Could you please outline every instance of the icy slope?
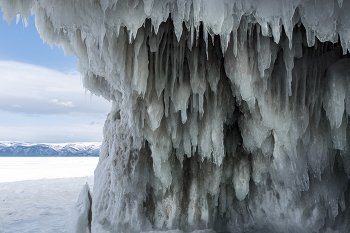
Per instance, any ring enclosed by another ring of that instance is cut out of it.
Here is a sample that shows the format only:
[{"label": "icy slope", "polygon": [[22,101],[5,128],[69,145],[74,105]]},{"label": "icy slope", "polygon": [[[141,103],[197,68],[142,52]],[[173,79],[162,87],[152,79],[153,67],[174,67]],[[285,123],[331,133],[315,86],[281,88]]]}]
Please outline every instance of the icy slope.
[{"label": "icy slope", "polygon": [[0,142],[0,157],[4,156],[17,157],[21,156],[28,157],[41,157],[45,156],[54,157],[61,156],[65,157],[80,156],[98,156],[100,155],[100,151],[101,143],[95,142],[97,143],[89,143],[91,142],[83,143],[35,143],[13,142]]},{"label": "icy slope", "polygon": [[189,231],[211,228],[216,231],[243,232],[251,230],[262,230],[276,232],[347,232],[350,227],[350,128],[347,123],[350,112],[350,59],[348,52],[350,45],[350,0],[221,0],[217,1],[203,0],[103,0],[99,1],[85,0],[38,1],[2,0],[0,4],[4,13],[4,19],[8,21],[20,13],[25,21],[29,14],[35,14],[37,27],[42,39],[52,45],[61,45],[65,52],[76,54],[79,59],[77,66],[84,77],[84,86],[95,93],[113,101],[113,107],[106,120],[99,164],[95,173],[95,184],[92,202],[92,232],[133,232],[174,229]]}]

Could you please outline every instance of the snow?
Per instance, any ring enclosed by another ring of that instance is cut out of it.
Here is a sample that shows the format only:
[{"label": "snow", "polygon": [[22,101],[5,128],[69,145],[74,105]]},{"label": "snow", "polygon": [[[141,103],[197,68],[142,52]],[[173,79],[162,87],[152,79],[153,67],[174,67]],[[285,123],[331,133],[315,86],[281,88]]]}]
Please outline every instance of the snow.
[{"label": "snow", "polygon": [[279,232],[344,232],[350,228],[350,162],[348,118],[350,114],[349,58],[350,40],[350,1],[316,0],[222,0],[213,2],[208,0],[151,0],[145,1],[119,0],[87,1],[1,0],[0,5],[8,23],[19,13],[25,23],[29,14],[35,14],[36,27],[43,40],[52,46],[60,44],[66,53],[74,53],[78,58],[78,68],[84,77],[84,87],[114,103],[106,120],[100,158],[95,174],[94,193],[92,199],[91,232],[136,232],[168,230],[189,232],[212,229],[218,232],[246,232],[256,230]]},{"label": "snow", "polygon": [[48,233],[67,232],[67,226],[75,203],[78,198],[80,191],[87,182],[92,190],[94,184],[93,175],[94,170],[99,158],[17,158],[0,158],[0,163],[1,167],[0,171],[1,175],[0,186],[0,232],[13,233],[21,232],[25,233],[34,232],[44,232]]},{"label": "snow", "polygon": [[98,158],[94,157],[93,158],[79,157],[0,157],[0,183],[7,182],[14,182],[26,180],[52,179],[61,178],[91,176],[98,162]]}]

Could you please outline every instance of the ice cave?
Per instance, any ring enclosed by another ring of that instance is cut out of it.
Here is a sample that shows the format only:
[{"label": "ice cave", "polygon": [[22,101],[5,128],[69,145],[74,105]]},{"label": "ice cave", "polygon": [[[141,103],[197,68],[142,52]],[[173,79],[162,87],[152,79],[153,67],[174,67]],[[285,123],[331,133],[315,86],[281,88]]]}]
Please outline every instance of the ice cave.
[{"label": "ice cave", "polygon": [[85,0],[0,0],[4,20],[10,23],[15,16],[26,24],[29,15],[34,14],[36,27],[42,39],[52,46],[61,46],[66,54],[75,54],[78,58],[77,66],[83,77],[84,86],[95,94],[110,100],[114,104],[104,124],[104,139],[98,165],[95,171],[95,183],[91,201],[80,201],[87,204],[90,214],[80,224],[79,232],[110,233],[119,232],[127,233],[156,231],[181,232],[316,232],[338,233],[350,232],[350,103],[350,0]]}]

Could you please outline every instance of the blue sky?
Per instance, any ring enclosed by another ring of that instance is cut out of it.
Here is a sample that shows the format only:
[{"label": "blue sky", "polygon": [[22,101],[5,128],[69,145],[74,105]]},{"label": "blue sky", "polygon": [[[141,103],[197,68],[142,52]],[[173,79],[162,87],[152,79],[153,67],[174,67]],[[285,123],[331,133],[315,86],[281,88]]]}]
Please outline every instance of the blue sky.
[{"label": "blue sky", "polygon": [[[34,16],[30,16],[29,25],[26,29],[21,21],[16,25],[15,19],[9,24],[1,19],[0,24],[0,78],[1,82],[0,89],[0,141],[50,142],[81,142],[102,141],[102,130],[104,121],[111,105],[107,100],[93,95],[83,88],[82,79],[76,67],[77,58],[72,55],[64,56],[63,50],[55,46],[52,48],[43,42],[35,27]],[[2,18],[2,11],[0,17]]]}]

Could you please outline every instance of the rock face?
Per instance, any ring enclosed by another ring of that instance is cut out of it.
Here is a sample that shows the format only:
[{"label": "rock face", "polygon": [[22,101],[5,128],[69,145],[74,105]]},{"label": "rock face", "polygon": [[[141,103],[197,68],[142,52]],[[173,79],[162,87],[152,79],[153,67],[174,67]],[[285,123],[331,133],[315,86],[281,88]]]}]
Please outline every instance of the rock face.
[{"label": "rock face", "polygon": [[348,52],[350,45],[350,1],[316,0],[229,0],[212,1],[208,0],[103,0],[99,1],[87,0],[37,1],[4,0],[0,2],[6,20],[10,22],[16,14],[21,14],[25,22],[30,13],[35,14],[37,29],[43,39],[52,45],[61,44],[66,53],[75,53],[79,60],[77,65],[84,78],[85,88],[114,102],[104,126],[104,136],[99,164],[95,172],[94,194],[92,200],[91,232],[133,232],[174,229],[192,231],[211,228],[218,232],[244,232],[256,230],[279,232],[347,232],[350,227],[350,127],[347,122],[350,112],[350,63]]},{"label": "rock face", "polygon": [[76,156],[89,157],[97,157],[100,155],[100,151],[101,143],[39,143],[34,143],[12,142],[0,142],[0,157],[59,157],[72,157]]}]

